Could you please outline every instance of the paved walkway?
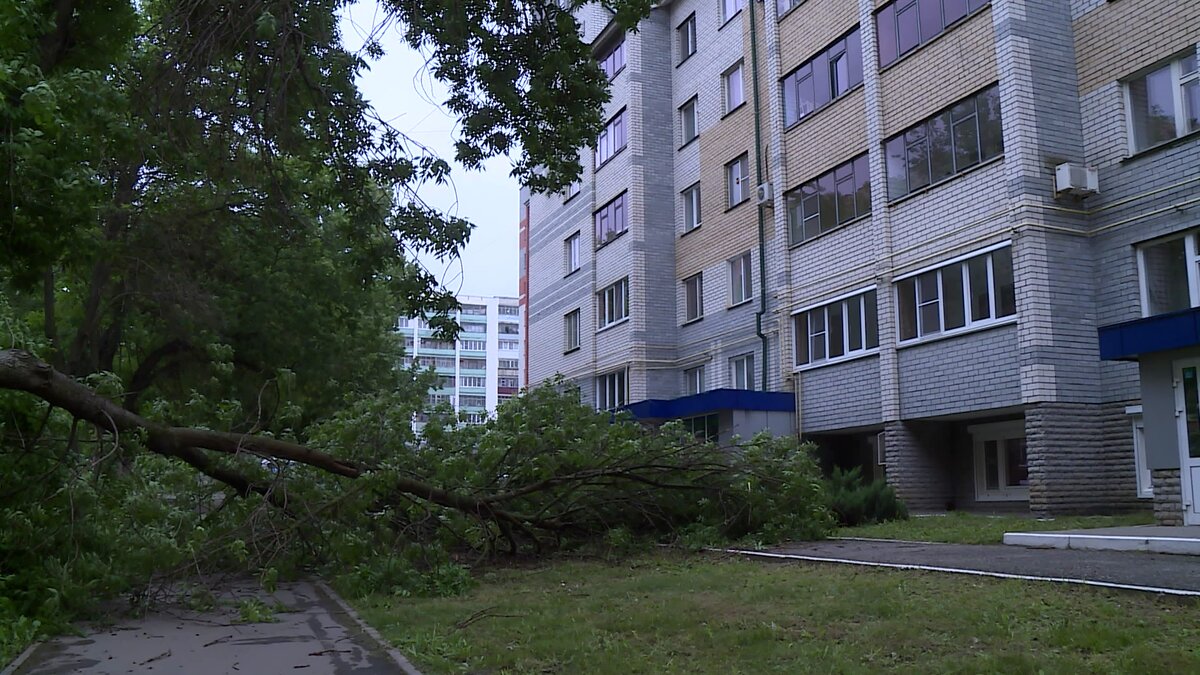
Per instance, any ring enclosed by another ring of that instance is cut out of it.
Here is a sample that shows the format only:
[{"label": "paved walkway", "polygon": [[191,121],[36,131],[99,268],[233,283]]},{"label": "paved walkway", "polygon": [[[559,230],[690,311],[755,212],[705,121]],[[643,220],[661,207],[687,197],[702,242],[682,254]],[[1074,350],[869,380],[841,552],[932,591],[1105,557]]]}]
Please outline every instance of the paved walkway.
[{"label": "paved walkway", "polygon": [[1018,531],[1005,533],[1004,544],[1039,548],[1123,551],[1138,551],[1200,556],[1200,526],[1172,527],[1144,525],[1134,526],[1031,532]]},{"label": "paved walkway", "polygon": [[[43,643],[21,657],[2,675],[23,675],[167,673],[274,675],[293,674],[419,675],[399,654],[383,646],[372,629],[366,628],[332,592],[309,583],[281,584],[276,593],[267,596],[247,585],[224,592],[217,610],[202,613],[169,606],[143,618],[130,620],[80,636],[63,636]],[[235,601],[258,597],[270,607],[280,602],[285,609],[275,615],[276,621],[264,623],[239,623]]]},{"label": "paved walkway", "polygon": [[1184,595],[1200,595],[1200,557],[1130,552],[1034,549],[1000,545],[973,545],[853,539],[832,539],[826,541],[792,544],[761,552],[727,549],[744,555],[785,560],[789,559],[861,565],[1064,582]]}]

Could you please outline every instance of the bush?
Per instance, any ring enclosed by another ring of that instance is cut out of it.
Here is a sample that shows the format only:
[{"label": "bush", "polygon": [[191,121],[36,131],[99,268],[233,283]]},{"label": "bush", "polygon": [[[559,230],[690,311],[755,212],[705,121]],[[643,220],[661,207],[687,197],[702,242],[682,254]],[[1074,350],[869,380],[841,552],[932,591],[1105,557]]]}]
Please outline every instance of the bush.
[{"label": "bush", "polygon": [[861,467],[855,467],[849,470],[835,468],[827,483],[830,508],[841,525],[851,526],[908,518],[907,507],[896,495],[894,489],[881,478],[869,483],[862,478]]}]

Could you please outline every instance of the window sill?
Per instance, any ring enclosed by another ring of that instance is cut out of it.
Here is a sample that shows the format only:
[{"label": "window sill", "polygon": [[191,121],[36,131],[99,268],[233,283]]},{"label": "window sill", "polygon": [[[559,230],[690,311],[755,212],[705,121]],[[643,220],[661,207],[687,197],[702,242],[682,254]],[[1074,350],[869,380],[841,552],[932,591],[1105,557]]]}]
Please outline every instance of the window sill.
[{"label": "window sill", "polygon": [[734,14],[726,18],[719,27],[718,31],[722,30],[741,14],[743,10],[739,9]]},{"label": "window sill", "polygon": [[596,330],[596,334],[599,334],[622,325],[629,322],[629,317],[626,317],[614,322],[606,325]]},{"label": "window sill", "polygon": [[679,68],[696,54],[696,50],[685,56],[674,66],[677,68]]},{"label": "window sill", "polygon": [[750,297],[746,299],[728,306],[726,307],[727,311],[736,309],[749,304],[754,301],[754,297]]},{"label": "window sill", "polygon": [[605,160],[596,166],[593,173],[597,172],[602,168],[610,163],[622,153],[628,146],[626,145],[617,150]]},{"label": "window sill", "polygon": [[696,324],[703,320],[704,316],[702,314],[701,316],[691,319],[684,321],[681,325],[681,327]]},{"label": "window sill", "polygon": [[899,55],[895,61],[879,68],[879,76],[918,53],[926,49],[928,46],[936,43],[944,37],[971,20],[977,15],[991,8],[991,2],[971,12],[957,21],[946,27],[938,35],[923,43],[918,45],[903,55]]},{"label": "window sill", "polygon": [[879,352],[879,348],[875,347],[870,349],[860,351],[830,359],[825,359],[818,362],[812,362],[792,367],[794,372],[805,372],[819,369],[828,366],[837,365],[873,356],[878,356]]},{"label": "window sill", "polygon": [[849,96],[865,86],[862,82],[844,93],[820,106],[802,118],[799,119],[783,129],[785,134],[792,132],[825,111],[829,110],[837,104],[845,101]]},{"label": "window sill", "polygon": [[698,224],[693,227],[689,229],[685,229],[679,236],[682,238],[692,233],[697,231],[701,228],[702,224]]},{"label": "window sill", "polygon": [[677,152],[682,151],[690,146],[698,140],[699,134],[697,134],[677,148]]},{"label": "window sill", "polygon": [[1005,157],[1004,152],[995,157],[991,158],[964,170],[950,175],[936,182],[918,189],[888,202],[887,204],[889,208],[894,207],[902,203],[918,196],[922,195],[962,177],[1002,161]]},{"label": "window sill", "polygon": [[572,348],[571,348],[564,351],[563,356],[575,353],[580,351],[581,347],[577,346]]},{"label": "window sill", "polygon": [[781,23],[786,18],[793,14],[797,9],[806,3],[806,0],[799,0],[790,6],[790,7],[777,17],[776,22]]},{"label": "window sill", "polygon": [[789,244],[789,251],[795,250],[806,245],[824,238],[848,227],[870,219],[872,214],[868,213],[845,222],[838,225],[832,229],[821,233],[811,238],[803,240],[799,242]]},{"label": "window sill", "polygon": [[1200,129],[1186,133],[1182,136],[1163,142],[1135,152],[1120,161],[1121,164],[1133,163],[1149,155],[1200,139]]},{"label": "window sill", "polygon": [[573,270],[567,273],[563,278],[566,279],[571,277],[575,275],[581,271],[582,267],[578,267]]},{"label": "window sill", "polygon": [[628,229],[619,232],[607,238],[593,250],[598,251],[607,246],[611,243],[615,241],[628,232]]},{"label": "window sill", "polygon": [[747,106],[747,101],[743,101],[733,108],[727,111],[721,116],[720,120],[722,121],[736,113]]},{"label": "window sill", "polygon": [[568,204],[580,195],[581,191],[573,194],[565,198],[563,202],[564,205]]},{"label": "window sill", "polygon": [[911,339],[901,342],[897,346],[898,350],[936,342],[961,336],[985,331],[1017,323],[1017,314],[1000,319],[983,322],[967,327],[954,329],[950,331],[945,331],[935,334]]},{"label": "window sill", "polygon": [[735,204],[731,205],[726,208],[724,212],[727,214],[732,211],[736,209],[740,206],[750,201],[748,195]]}]

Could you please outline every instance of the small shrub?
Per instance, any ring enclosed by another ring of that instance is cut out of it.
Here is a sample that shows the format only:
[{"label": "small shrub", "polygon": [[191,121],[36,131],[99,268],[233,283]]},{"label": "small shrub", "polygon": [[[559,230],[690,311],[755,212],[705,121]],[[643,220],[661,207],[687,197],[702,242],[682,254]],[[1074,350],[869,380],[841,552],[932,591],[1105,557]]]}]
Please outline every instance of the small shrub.
[{"label": "small shrub", "polygon": [[868,483],[862,477],[861,467],[855,467],[846,471],[836,467],[827,482],[830,507],[841,525],[851,526],[908,518],[907,507],[896,495],[894,489],[881,478]]}]

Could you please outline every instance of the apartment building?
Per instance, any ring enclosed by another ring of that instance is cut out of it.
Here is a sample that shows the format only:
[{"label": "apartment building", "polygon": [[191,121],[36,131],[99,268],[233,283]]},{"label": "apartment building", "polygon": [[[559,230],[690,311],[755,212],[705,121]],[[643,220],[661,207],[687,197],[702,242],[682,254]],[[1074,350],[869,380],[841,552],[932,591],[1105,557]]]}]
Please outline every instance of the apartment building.
[{"label": "apartment building", "polygon": [[[494,413],[498,404],[515,396],[524,384],[523,365],[524,335],[522,314],[518,298],[505,297],[459,296],[461,308],[456,317],[461,329],[457,341],[442,340],[423,318],[399,318],[396,331],[403,337],[407,362],[436,370],[438,385],[429,394],[430,405],[448,404],[469,423],[481,423]],[[424,424],[425,417],[421,414],[416,421],[418,428]]]},{"label": "apartment building", "polygon": [[[1199,357],[1200,232],[1200,3],[1165,0],[788,0],[686,0],[659,4],[636,33],[620,34],[597,6],[576,15],[613,85],[606,132],[582,154],[584,178],[564,195],[521,195],[527,236],[528,377],[535,382],[562,372],[602,409],[655,400],[653,408],[727,420],[787,408],[792,428],[820,445],[828,465],[857,465],[888,480],[914,509],[973,508],[1055,514],[1153,506],[1161,523],[1200,522],[1200,428]],[[770,399],[737,398],[729,391],[759,390]]]}]

